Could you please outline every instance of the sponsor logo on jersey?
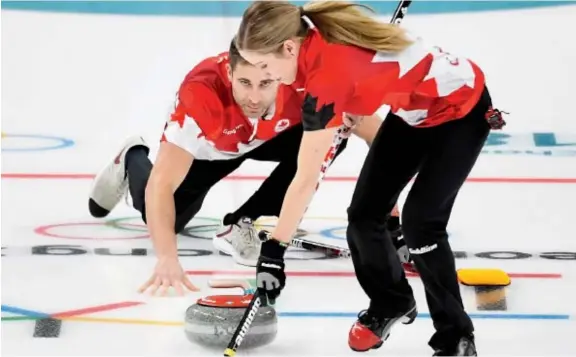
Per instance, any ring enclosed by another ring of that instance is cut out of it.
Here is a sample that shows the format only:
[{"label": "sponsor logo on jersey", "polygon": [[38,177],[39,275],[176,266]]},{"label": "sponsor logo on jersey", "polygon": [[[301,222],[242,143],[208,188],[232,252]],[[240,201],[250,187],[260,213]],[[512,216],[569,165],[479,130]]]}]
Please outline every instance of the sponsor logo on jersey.
[{"label": "sponsor logo on jersey", "polygon": [[241,129],[244,125],[245,124],[240,124],[235,127],[231,129],[225,129],[223,130],[223,134],[228,135],[232,135],[236,134],[239,129]]},{"label": "sponsor logo on jersey", "polygon": [[281,119],[276,123],[275,128],[274,127],[275,132],[279,133],[287,129],[290,125],[290,120],[288,119]]}]

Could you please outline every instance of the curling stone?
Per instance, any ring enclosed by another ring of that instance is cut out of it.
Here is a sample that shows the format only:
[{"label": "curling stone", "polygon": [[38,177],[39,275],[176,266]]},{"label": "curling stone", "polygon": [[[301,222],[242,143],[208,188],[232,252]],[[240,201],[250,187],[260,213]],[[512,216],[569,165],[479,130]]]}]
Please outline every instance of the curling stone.
[{"label": "curling stone", "polygon": [[[185,319],[185,333],[189,341],[205,346],[223,349],[227,347],[249,304],[253,295],[247,293],[240,295],[212,295],[200,299],[186,310]],[[266,345],[272,342],[277,334],[277,315],[275,309],[270,306],[261,306],[258,311],[249,330],[242,343],[242,348],[254,348]]]}]

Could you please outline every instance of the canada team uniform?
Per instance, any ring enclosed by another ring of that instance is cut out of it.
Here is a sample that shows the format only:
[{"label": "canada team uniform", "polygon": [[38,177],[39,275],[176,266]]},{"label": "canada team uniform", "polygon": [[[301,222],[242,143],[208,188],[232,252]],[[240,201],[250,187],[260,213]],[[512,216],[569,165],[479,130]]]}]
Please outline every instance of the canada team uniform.
[{"label": "canada team uniform", "polygon": [[[205,59],[191,70],[180,85],[174,109],[166,123],[160,141],[173,144],[193,155],[194,159],[188,173],[174,194],[176,215],[175,232],[180,233],[201,208],[205,198],[211,188],[238,168],[246,159],[279,163],[256,192],[240,207],[233,212],[225,215],[213,241],[218,250],[233,257],[236,263],[255,267],[261,246],[252,222],[261,216],[279,216],[285,193],[296,172],[298,152],[303,131],[301,108],[304,94],[295,87],[280,85],[275,101],[262,118],[248,118],[234,99],[231,84],[227,74],[228,52],[219,55]],[[152,170],[152,164],[148,158],[149,148],[141,137],[133,137],[128,139],[114,161],[107,166],[97,175],[90,195],[89,208],[94,217],[104,217],[114,208],[127,191],[131,193],[133,207],[141,213],[146,223],[146,186]],[[345,140],[337,154],[347,146]]]},{"label": "canada team uniform", "polygon": [[[298,71],[294,85],[305,89],[306,94],[303,105],[303,124],[305,132],[340,126],[343,112],[358,115],[372,115],[385,105],[391,108],[370,148],[356,185],[348,211],[347,239],[359,284],[370,299],[369,309],[361,311],[349,334],[349,347],[358,352],[380,347],[396,322],[411,323],[417,316],[416,301],[386,227],[387,219],[381,212],[390,212],[404,188],[417,175],[402,210],[402,229],[407,246],[426,289],[428,306],[436,330],[429,343],[438,355],[467,355],[475,353],[472,321],[464,310],[455,269],[454,257],[447,239],[446,227],[458,192],[475,163],[491,128],[500,129],[504,124],[499,111],[493,109],[483,73],[477,65],[470,60],[452,55],[440,48],[426,45],[422,39],[409,34],[412,44],[398,54],[383,53],[354,46],[328,43],[311,21],[303,16],[310,28],[299,49]],[[272,261],[278,258],[276,249],[266,248]]]},{"label": "canada team uniform", "polygon": [[280,85],[275,103],[263,118],[247,118],[234,100],[226,71],[228,60],[227,53],[223,53],[218,56],[205,59],[189,72],[180,88],[175,109],[167,124],[161,139],[176,145],[189,152],[198,160],[228,160],[240,157],[259,147],[279,134],[301,122],[301,109],[303,94],[291,86]]},{"label": "canada team uniform", "polygon": [[[414,44],[406,50],[398,54],[386,54],[349,46],[326,43],[317,29],[311,29],[310,33],[303,43],[299,60],[299,70],[295,85],[305,88],[309,101],[313,102],[318,110],[323,106],[332,104],[334,113],[346,112],[359,115],[372,115],[384,105],[390,106],[391,112],[401,118],[410,125],[421,127],[435,126],[465,116],[477,103],[484,89],[484,75],[478,66],[468,59],[455,57],[437,47],[426,45],[421,38],[413,38]],[[332,127],[341,125],[341,116],[334,116],[326,126]],[[342,68],[352,68],[344,72]]]},{"label": "canada team uniform", "polygon": [[[279,163],[257,191],[235,212],[225,215],[221,228],[217,231],[213,243],[218,250],[232,256],[237,263],[255,267],[261,246],[252,223],[261,216],[279,216],[284,196],[296,172],[296,165],[302,133],[302,113],[303,93],[295,87],[280,85],[275,101],[262,118],[248,118],[234,100],[230,81],[227,76],[228,54],[224,53],[200,62],[186,77],[180,87],[174,111],[165,126],[161,141],[172,143],[192,154],[195,158],[189,174],[175,195],[177,208],[181,206],[182,216],[177,219],[177,229],[184,226],[200,209],[204,198],[211,187],[238,168],[245,160],[270,161]],[[191,192],[195,193],[190,197],[183,197]],[[344,142],[338,154],[346,147]]]}]

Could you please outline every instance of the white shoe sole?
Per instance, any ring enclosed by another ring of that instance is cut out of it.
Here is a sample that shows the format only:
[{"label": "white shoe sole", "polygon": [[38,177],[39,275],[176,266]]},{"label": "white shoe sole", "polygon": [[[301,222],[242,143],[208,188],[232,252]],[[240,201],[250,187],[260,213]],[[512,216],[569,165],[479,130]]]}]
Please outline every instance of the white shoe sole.
[{"label": "white shoe sole", "polygon": [[235,262],[240,265],[253,267],[257,267],[257,260],[249,260],[242,257],[237,253],[229,242],[224,238],[213,237],[213,245],[215,249],[227,255],[232,257]]}]

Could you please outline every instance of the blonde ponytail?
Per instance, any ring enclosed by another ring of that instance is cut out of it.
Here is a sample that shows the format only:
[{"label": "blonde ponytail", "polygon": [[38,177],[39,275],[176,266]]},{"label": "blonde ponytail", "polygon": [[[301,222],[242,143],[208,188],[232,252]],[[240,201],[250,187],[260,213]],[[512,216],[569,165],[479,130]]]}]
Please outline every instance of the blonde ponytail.
[{"label": "blonde ponytail", "polygon": [[372,11],[370,7],[345,1],[313,1],[300,8],[286,1],[255,1],[244,13],[237,37],[237,45],[239,49],[267,53],[277,52],[285,41],[292,38],[305,36],[307,25],[302,19],[303,14],[309,18],[327,42],[346,45],[352,45],[370,50],[395,53],[400,52],[411,44],[404,31],[396,25],[384,23],[374,19],[360,10],[362,8]]},{"label": "blonde ponytail", "polygon": [[374,12],[371,8],[365,5],[357,4],[341,1],[322,1],[308,3],[303,8],[303,14],[309,17],[327,42],[346,45],[354,45],[359,47],[376,51],[389,52],[400,52],[410,45],[411,43],[407,38],[403,29],[395,25],[381,22],[369,16],[361,11],[361,8]]}]

